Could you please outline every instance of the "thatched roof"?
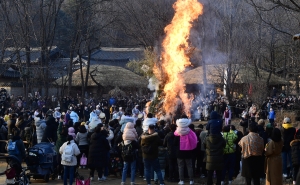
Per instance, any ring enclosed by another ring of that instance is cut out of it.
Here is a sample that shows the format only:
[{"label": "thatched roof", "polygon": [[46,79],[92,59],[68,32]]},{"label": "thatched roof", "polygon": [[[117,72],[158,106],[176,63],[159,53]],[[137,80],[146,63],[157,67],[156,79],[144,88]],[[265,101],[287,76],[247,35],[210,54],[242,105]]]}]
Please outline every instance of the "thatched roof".
[{"label": "thatched roof", "polygon": [[[88,84],[88,86],[98,86],[97,82],[103,86],[124,87],[142,87],[146,88],[148,83],[148,82],[145,78],[134,73],[124,68],[116,66],[102,65],[91,65],[90,68]],[[81,86],[81,79],[80,70],[78,70],[73,73],[72,80],[72,86]],[[67,76],[64,77],[64,79],[60,78],[55,81],[56,84],[61,85],[62,85],[62,81],[63,79],[65,85],[67,81]],[[83,67],[83,74],[85,77],[86,73],[86,67]],[[97,83],[95,83],[92,79],[93,77]]]},{"label": "thatched roof", "polygon": [[[256,77],[254,67],[250,66],[251,67],[246,67],[239,65],[233,65],[233,70],[236,74],[236,78],[235,82],[241,84],[246,83],[250,83],[254,81],[266,82],[269,74],[270,73],[264,70],[260,69],[259,70],[259,77]],[[206,72],[207,83],[210,84],[221,84],[225,83],[221,80],[225,78],[224,77],[226,66],[224,65],[206,65],[206,69],[207,73]],[[201,66],[186,72],[186,73],[183,74],[184,78],[186,84],[203,84],[203,67]],[[289,82],[283,78],[280,77],[276,75],[272,74],[269,83],[271,85],[284,85],[289,84]]]}]

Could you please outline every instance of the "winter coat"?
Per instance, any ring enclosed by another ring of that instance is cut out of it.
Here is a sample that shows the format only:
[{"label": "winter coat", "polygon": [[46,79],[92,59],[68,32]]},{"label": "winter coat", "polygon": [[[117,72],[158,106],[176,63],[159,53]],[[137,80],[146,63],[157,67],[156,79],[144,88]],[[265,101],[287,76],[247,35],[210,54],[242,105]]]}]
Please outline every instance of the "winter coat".
[{"label": "winter coat", "polygon": [[204,148],[205,143],[204,142],[207,135],[208,131],[204,130],[206,131],[202,131],[200,134],[199,139],[201,142],[201,151],[205,151],[205,146]]},{"label": "winter coat", "polygon": [[93,117],[91,120],[91,121],[88,126],[89,126],[89,130],[92,132],[93,132],[97,125],[101,123],[102,123],[101,119],[98,118],[100,117]]},{"label": "winter coat", "polygon": [[165,151],[167,151],[165,147],[161,146],[159,146],[158,149],[158,157],[160,168],[160,169],[165,170],[166,166],[167,156],[167,152]]},{"label": "winter coat", "polygon": [[60,122],[57,130],[57,135],[56,148],[55,146],[56,152],[60,153],[59,152],[59,148],[63,145],[63,143],[67,141],[67,133],[68,132],[64,133],[63,132],[64,127],[63,122]]},{"label": "winter coat", "polygon": [[107,138],[106,140],[107,132],[103,130],[104,131],[100,131],[100,133],[93,133],[90,140],[89,150],[88,161],[88,166],[91,168],[102,168],[106,166],[107,164],[107,154],[110,149],[110,148]]},{"label": "winter coat", "polygon": [[191,123],[191,120],[190,119],[186,119],[182,118],[183,119],[177,119],[176,122],[177,127],[176,129],[176,133],[181,136],[183,136],[189,134],[190,130],[190,128],[188,127]]},{"label": "winter coat", "polygon": [[[76,155],[77,157],[80,153],[80,151],[77,145],[74,141],[75,140],[71,140],[70,143],[71,144],[72,144],[73,151],[74,153],[72,157],[72,161],[70,162],[68,162],[61,160],[61,164],[65,166],[76,166],[77,164],[77,160]],[[59,153],[62,155],[66,146],[67,146],[68,142],[69,141],[65,142],[61,147],[60,146]]]},{"label": "winter coat", "polygon": [[230,154],[235,153],[236,149],[236,143],[235,143],[237,139],[237,135],[233,132],[224,132],[223,135],[224,140],[225,138],[226,144],[226,145],[224,149],[224,154]]},{"label": "winter coat", "polygon": [[89,144],[88,141],[87,137],[88,133],[89,132],[82,133],[78,132],[75,138],[75,140],[78,144],[79,146],[84,145],[88,145]]},{"label": "winter coat", "polygon": [[294,138],[295,132],[296,134],[296,129],[293,127],[289,127],[291,128],[282,128],[283,143],[284,141],[282,151],[285,152],[289,151],[291,148],[290,143]]},{"label": "winter coat", "polygon": [[[174,134],[175,136],[174,141],[174,145],[176,148],[176,158],[185,159],[190,159],[192,158],[194,153],[195,153],[193,149],[185,150],[181,150],[181,145],[184,145],[184,141],[181,140],[181,137],[185,137],[183,136],[176,135],[176,130]],[[195,137],[196,137],[195,133],[192,131],[190,131],[190,133],[194,133]],[[186,142],[188,142],[187,140]]]},{"label": "winter coat", "polygon": [[40,143],[42,140],[46,127],[47,126],[45,120],[41,120],[40,118],[35,118],[36,133],[37,137],[37,143]]},{"label": "winter coat", "polygon": [[79,121],[79,117],[77,113],[75,111],[71,111],[70,115],[70,119],[74,120],[73,121],[73,123],[75,123]]},{"label": "winter coat", "polygon": [[175,136],[173,131],[170,131],[166,136],[164,139],[163,146],[167,147],[168,158],[172,158],[172,159],[176,158],[176,154],[177,148],[174,143]]},{"label": "winter coat", "polygon": [[204,144],[205,142],[206,154],[206,169],[209,170],[223,170],[223,159],[224,149],[226,145],[226,141],[225,140],[220,133],[215,135],[209,134],[205,139]]},{"label": "winter coat", "polygon": [[55,143],[57,139],[57,133],[54,131],[57,130],[56,123],[55,121],[49,121],[49,119],[46,123],[46,127],[42,138],[41,142],[53,142]]},{"label": "winter coat", "polygon": [[127,140],[132,140],[130,141],[136,140],[137,142],[138,135],[135,128],[134,129],[134,124],[132,122],[128,122],[125,127],[122,137],[124,141]]},{"label": "winter coat", "polygon": [[119,123],[121,126],[121,131],[123,134],[126,125],[129,121],[130,122],[134,123],[135,121],[136,120],[132,117],[124,115],[123,114]]},{"label": "winter coat", "polygon": [[146,159],[157,159],[158,157],[158,148],[161,144],[162,146],[162,142],[159,137],[157,132],[155,132],[151,134],[147,133],[145,133],[141,135],[141,146],[142,148],[146,146],[151,146],[150,152],[148,153],[146,153],[142,152],[143,158]]},{"label": "winter coat", "polygon": [[208,122],[206,126],[206,130],[208,130],[208,134],[217,134],[221,135],[222,128],[223,124],[223,122],[219,117],[218,113],[216,111],[212,111],[214,112],[211,112],[210,116],[210,120]]},{"label": "winter coat", "polygon": [[291,140],[290,147],[291,145],[291,149],[292,165],[295,167],[299,167],[300,165],[300,139],[296,139],[292,141]]},{"label": "winter coat", "polygon": [[20,160],[18,161],[22,162],[26,155],[25,147],[23,142],[19,136],[14,136],[13,135],[12,142],[16,142],[16,145],[19,151],[19,155],[15,156]]},{"label": "winter coat", "polygon": [[180,139],[179,143],[180,141],[179,148],[180,150],[185,151],[194,150],[197,146],[198,140],[196,134],[191,129],[187,135],[179,135],[176,130],[174,133],[175,136],[179,136],[179,141]]},{"label": "winter coat", "polygon": [[157,125],[155,124],[159,121],[158,120],[157,118],[146,118],[143,122],[142,129],[143,127],[143,132],[147,132],[149,127],[149,125]]},{"label": "winter coat", "polygon": [[264,142],[264,145],[266,145],[268,141],[268,135],[264,129],[265,128],[261,125],[258,125],[257,128],[258,128],[258,132],[259,136],[263,138]]},{"label": "winter coat", "polygon": [[16,119],[9,119],[7,122],[8,131],[8,135],[10,134],[14,134],[12,132],[13,128],[16,128]]},{"label": "winter coat", "polygon": [[283,143],[282,141],[278,142],[274,142],[272,139],[266,146],[265,151],[266,158],[265,163],[266,183],[266,185],[281,185],[282,183],[282,160],[281,153],[283,145]]}]

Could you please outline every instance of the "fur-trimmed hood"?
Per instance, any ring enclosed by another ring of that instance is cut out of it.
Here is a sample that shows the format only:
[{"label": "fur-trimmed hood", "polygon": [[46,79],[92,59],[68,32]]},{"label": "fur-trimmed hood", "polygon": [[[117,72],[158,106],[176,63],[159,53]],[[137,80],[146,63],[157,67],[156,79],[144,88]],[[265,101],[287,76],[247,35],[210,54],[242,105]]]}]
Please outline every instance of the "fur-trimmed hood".
[{"label": "fur-trimmed hood", "polygon": [[296,140],[292,140],[290,143],[290,146],[296,145],[300,145],[300,139],[294,139]]}]

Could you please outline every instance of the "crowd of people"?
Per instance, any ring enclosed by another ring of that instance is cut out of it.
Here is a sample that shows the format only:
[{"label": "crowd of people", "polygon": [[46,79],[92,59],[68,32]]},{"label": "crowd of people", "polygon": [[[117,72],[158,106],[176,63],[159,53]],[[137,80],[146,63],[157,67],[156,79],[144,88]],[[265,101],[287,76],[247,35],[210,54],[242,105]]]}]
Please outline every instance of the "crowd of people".
[{"label": "crowd of people", "polygon": [[[183,185],[187,177],[190,184],[194,184],[194,177],[207,178],[207,184],[212,185],[215,176],[217,185],[228,183],[229,185],[239,173],[245,178],[248,185],[253,181],[254,185],[258,185],[263,178],[267,184],[282,184],[283,178],[293,178],[293,184],[300,183],[298,174],[300,162],[300,131],[293,127],[290,118],[285,118],[282,124],[274,124],[275,112],[271,104],[265,107],[269,107],[267,119],[260,119],[257,115],[257,108],[254,104],[246,107],[240,112],[242,131],[237,130],[235,126],[231,124],[231,117],[234,113],[223,98],[218,98],[215,107],[208,112],[207,125],[192,125],[192,119],[184,115],[172,120],[156,118],[153,114],[145,112],[141,105],[123,106],[113,97],[107,101],[103,100],[98,102],[92,101],[87,104],[75,102],[70,98],[64,108],[57,107],[53,108],[52,104],[40,104],[32,111],[28,111],[21,106],[7,109],[1,111],[0,128],[0,134],[1,140],[9,140],[16,141],[19,152],[17,156],[21,162],[26,158],[26,148],[41,142],[48,142],[54,144],[57,154],[57,173],[58,179],[63,179],[65,185],[73,183],[75,171],[79,168],[88,168],[90,172],[90,180],[105,181],[110,173],[114,173],[118,170],[122,172],[121,185],[125,184],[127,176],[130,176],[130,184],[135,185],[136,173],[150,185],[152,179],[157,184],[164,184],[165,180]],[[5,142],[0,145],[1,153],[6,151]],[[115,165],[116,156],[121,158],[119,165]],[[97,170],[97,178],[93,178]],[[239,168],[242,161],[242,169]]]}]

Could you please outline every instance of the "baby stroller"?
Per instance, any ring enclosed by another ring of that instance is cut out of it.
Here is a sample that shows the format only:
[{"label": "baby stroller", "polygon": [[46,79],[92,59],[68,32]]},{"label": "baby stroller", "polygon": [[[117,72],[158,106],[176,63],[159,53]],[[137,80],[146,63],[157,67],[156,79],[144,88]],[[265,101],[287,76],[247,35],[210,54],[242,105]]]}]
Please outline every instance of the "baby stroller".
[{"label": "baby stroller", "polygon": [[27,174],[35,179],[43,179],[47,182],[48,182],[50,177],[54,180],[56,176],[56,169],[57,163],[56,158],[57,154],[54,148],[55,147],[52,143],[43,142],[38,144],[37,144],[27,150],[26,162],[28,170],[31,171]]},{"label": "baby stroller", "polygon": [[7,163],[7,168],[4,172],[0,173],[0,175],[6,175],[6,184],[9,185],[26,185],[30,184],[29,179],[25,172],[26,172],[27,169],[22,167],[20,162],[18,158],[14,156],[6,154],[1,154],[0,157],[0,159],[5,159]]}]

